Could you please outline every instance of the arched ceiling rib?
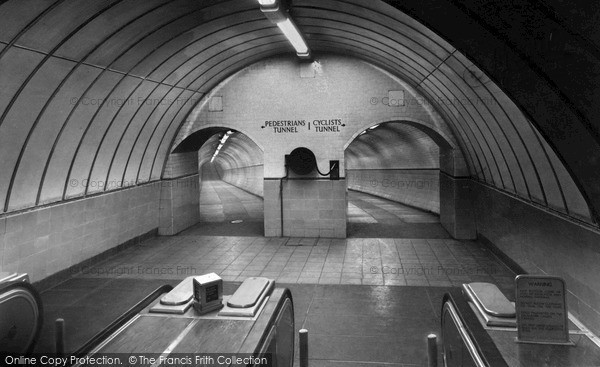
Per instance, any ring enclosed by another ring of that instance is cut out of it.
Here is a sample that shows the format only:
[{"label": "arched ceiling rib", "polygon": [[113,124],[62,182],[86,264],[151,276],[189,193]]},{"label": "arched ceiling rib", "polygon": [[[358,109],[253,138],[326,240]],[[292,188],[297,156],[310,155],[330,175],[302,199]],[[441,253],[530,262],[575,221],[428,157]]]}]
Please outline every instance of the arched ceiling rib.
[{"label": "arched ceiling rib", "polygon": [[[13,0],[0,4],[0,117],[0,153],[4,157],[0,169],[9,173],[0,177],[0,205],[5,212],[94,193],[88,184],[92,181],[138,184],[158,179],[178,130],[189,111],[211,89],[227,77],[260,59],[292,51],[279,30],[262,15],[255,0],[53,0]],[[332,52],[362,58],[403,79],[424,94],[449,123],[464,153],[474,178],[531,201],[572,214],[589,217],[579,195],[573,192],[568,170],[578,174],[574,183],[585,190],[589,201],[600,205],[600,189],[590,185],[596,174],[582,174],[585,163],[575,162],[573,152],[564,151],[564,143],[575,136],[561,137],[566,127],[549,127],[547,112],[541,112],[541,125],[533,108],[525,103],[525,109],[543,129],[538,133],[510,99],[462,54],[465,50],[481,55],[463,42],[476,40],[476,30],[492,31],[498,24],[481,25],[483,8],[446,1],[429,2],[406,1],[316,0],[294,0],[291,12],[315,53]],[[570,101],[579,113],[559,112],[564,121],[580,121],[594,110]],[[435,33],[393,7],[400,8],[458,42],[461,53]],[[600,154],[589,145],[589,140],[580,139],[591,156]],[[543,140],[548,138],[561,151],[559,157]],[[481,23],[455,22],[467,14]],[[513,97],[521,102],[522,93],[512,85]],[[499,34],[501,40],[510,40],[512,34]],[[561,159],[571,165],[557,168]],[[571,129],[586,129],[585,123]]]}]

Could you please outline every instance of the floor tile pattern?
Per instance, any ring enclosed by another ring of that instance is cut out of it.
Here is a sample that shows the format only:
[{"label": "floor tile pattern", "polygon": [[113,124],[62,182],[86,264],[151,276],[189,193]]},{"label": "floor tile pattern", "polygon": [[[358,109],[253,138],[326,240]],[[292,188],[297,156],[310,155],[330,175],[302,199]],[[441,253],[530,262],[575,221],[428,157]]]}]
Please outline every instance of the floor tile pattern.
[{"label": "floor tile pattern", "polygon": [[284,283],[313,284],[341,284],[407,286],[459,286],[464,282],[482,281],[493,282],[504,288],[512,287],[514,274],[480,243],[473,241],[460,241],[444,239],[403,239],[371,238],[339,239],[239,237],[183,235],[171,238],[155,238],[122,252],[103,262],[82,272],[81,277],[95,277],[99,276],[150,279],[160,276],[166,279],[179,279],[186,276],[215,272],[227,281],[241,281],[250,276],[265,276]]}]

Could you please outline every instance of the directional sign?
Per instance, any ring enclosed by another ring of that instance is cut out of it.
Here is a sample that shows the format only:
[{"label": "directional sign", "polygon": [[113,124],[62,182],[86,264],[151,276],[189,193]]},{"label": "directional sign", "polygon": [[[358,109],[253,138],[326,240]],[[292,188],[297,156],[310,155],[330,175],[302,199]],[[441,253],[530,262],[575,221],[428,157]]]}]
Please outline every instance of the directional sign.
[{"label": "directional sign", "polygon": [[276,120],[272,120],[264,121],[259,128],[278,134],[292,134],[310,131],[313,133],[340,133],[346,125],[341,118],[336,118],[332,119],[316,119],[312,120],[302,119]]}]

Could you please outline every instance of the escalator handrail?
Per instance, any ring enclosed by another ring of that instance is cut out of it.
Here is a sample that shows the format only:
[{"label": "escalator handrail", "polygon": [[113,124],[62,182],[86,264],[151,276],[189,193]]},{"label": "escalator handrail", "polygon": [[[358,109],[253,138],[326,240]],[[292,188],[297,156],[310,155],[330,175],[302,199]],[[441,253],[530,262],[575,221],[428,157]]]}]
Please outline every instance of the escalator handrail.
[{"label": "escalator handrail", "polygon": [[[455,315],[463,326],[463,330],[472,343],[465,342],[468,348],[474,348],[474,350],[469,350],[470,353],[476,353],[486,367],[508,367],[508,365],[490,336],[482,326],[476,315],[468,304],[461,290],[457,289],[458,290],[449,292],[444,295],[442,305],[441,321],[443,324],[444,306],[447,302],[451,304],[455,312]],[[444,335],[442,335],[442,343],[443,339]]]},{"label": "escalator handrail", "polygon": [[27,282],[19,281],[20,282],[13,283],[3,287],[0,291],[4,293],[12,290],[19,289],[29,292],[35,301],[38,308],[37,323],[36,328],[32,337],[31,342],[25,351],[25,355],[31,355],[35,349],[37,343],[39,339],[44,321],[44,314],[43,301],[39,293],[35,287],[31,284]]},{"label": "escalator handrail", "polygon": [[172,290],[174,286],[168,285],[163,285],[155,290],[120,316],[104,329],[95,335],[76,351],[72,354],[78,357],[88,354],[107,338],[128,322],[131,319],[138,314],[160,296]]},{"label": "escalator handrail", "polygon": [[[447,313],[454,323],[462,340],[464,345],[469,353],[473,361],[477,367],[488,367],[488,365],[484,362],[483,357],[478,351],[472,338],[468,334],[468,332],[457,311],[452,302],[446,302],[445,304],[444,311],[448,311],[443,313],[443,319]],[[444,354],[445,352],[445,344],[444,346]]]}]

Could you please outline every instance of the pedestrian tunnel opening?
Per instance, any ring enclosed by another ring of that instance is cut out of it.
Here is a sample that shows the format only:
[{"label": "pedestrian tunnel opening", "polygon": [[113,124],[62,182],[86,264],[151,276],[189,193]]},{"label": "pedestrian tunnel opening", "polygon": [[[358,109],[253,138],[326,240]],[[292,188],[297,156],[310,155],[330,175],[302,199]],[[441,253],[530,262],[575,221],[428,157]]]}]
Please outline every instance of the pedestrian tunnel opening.
[{"label": "pedestrian tunnel opening", "polygon": [[[190,135],[175,148],[173,154],[190,154],[195,156],[198,173],[198,189],[196,193],[199,216],[198,224],[190,229],[193,233],[211,235],[225,235],[260,236],[264,235],[263,192],[263,150],[246,135],[236,130],[225,127],[212,127],[199,130]],[[191,197],[192,202],[196,199]]]}]

